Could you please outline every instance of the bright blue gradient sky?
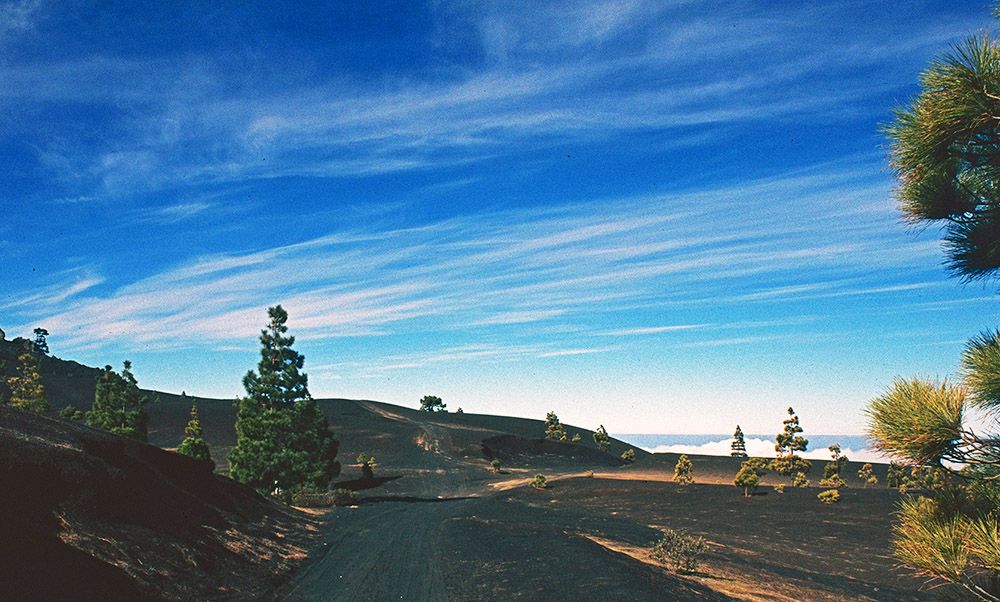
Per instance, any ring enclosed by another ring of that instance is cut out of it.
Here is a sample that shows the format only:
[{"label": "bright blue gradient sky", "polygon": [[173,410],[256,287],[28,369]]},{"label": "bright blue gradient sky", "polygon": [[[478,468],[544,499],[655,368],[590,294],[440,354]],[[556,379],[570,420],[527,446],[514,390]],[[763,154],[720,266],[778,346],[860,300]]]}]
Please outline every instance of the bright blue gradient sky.
[{"label": "bright blue gradient sky", "polygon": [[917,75],[940,50],[992,25],[988,2],[774,2],[342,3],[332,7],[263,2],[211,9],[207,3],[0,2],[0,324],[11,337],[44,325],[54,354],[96,365],[132,359],[142,386],[223,398],[241,393],[240,377],[257,362],[257,336],[269,304],[284,304],[316,396],[372,398],[414,406],[423,394],[440,394],[452,409],[538,417],[553,409],[567,422],[619,432],[730,432],[737,422],[749,433],[777,430],[787,405],[795,406],[808,433],[860,433],[865,403],[899,374],[950,375],[966,338],[997,323],[996,283],[963,285],[944,272],[937,230],[907,231],[894,208],[880,127],[916,90]]}]

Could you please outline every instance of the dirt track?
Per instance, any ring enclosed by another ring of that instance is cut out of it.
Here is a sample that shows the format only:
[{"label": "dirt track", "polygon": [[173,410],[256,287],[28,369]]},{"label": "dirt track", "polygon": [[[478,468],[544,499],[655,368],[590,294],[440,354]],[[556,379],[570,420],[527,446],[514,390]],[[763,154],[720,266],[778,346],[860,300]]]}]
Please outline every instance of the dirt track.
[{"label": "dirt track", "polygon": [[443,524],[453,517],[468,513],[475,499],[432,502],[385,502],[364,504],[356,508],[338,508],[332,515],[325,535],[328,552],[305,569],[287,595],[290,600],[443,600],[448,598],[443,573],[442,550],[446,548],[441,541]]}]

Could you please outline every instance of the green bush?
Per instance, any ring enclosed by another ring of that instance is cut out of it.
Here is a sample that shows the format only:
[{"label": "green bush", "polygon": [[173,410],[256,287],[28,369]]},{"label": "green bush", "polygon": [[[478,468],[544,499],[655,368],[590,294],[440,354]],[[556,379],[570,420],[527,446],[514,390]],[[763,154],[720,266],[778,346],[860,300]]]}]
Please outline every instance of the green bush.
[{"label": "green bush", "polygon": [[773,486],[773,488],[776,493],[783,494],[785,491],[785,485],[783,484],[778,484]]},{"label": "green bush", "polygon": [[499,459],[493,459],[490,463],[490,470],[495,473],[499,473],[501,470],[502,464]]},{"label": "green bush", "polygon": [[703,537],[692,537],[680,532],[670,529],[664,529],[662,538],[652,545],[651,556],[658,561],[670,564],[676,570],[681,573],[694,573],[697,569],[702,555],[706,549],[706,544]]},{"label": "green bush", "polygon": [[801,488],[805,488],[810,486],[811,482],[806,476],[806,473],[802,472],[798,472],[795,476],[792,483],[793,486]]},{"label": "green bush", "polygon": [[621,459],[625,461],[630,463],[635,461],[636,454],[635,450],[630,448],[625,451],[621,454]]},{"label": "green bush", "polygon": [[840,502],[840,492],[835,489],[831,489],[824,491],[820,492],[817,496],[820,501],[825,504],[834,504]]},{"label": "green bush", "polygon": [[536,489],[543,489],[547,488],[547,480],[545,476],[541,474],[536,474],[530,483],[530,486]]},{"label": "green bush", "polygon": [[63,418],[71,420],[82,420],[85,415],[83,411],[71,405],[68,405],[62,409],[58,414]]}]

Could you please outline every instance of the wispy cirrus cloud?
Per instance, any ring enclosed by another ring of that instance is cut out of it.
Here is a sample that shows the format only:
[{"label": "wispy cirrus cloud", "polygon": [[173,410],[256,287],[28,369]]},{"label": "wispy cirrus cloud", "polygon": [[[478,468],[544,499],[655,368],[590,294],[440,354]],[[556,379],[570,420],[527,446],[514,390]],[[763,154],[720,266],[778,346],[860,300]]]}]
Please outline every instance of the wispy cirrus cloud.
[{"label": "wispy cirrus cloud", "polygon": [[[705,192],[595,200],[541,208],[486,212],[406,228],[345,231],[251,252],[204,256],[98,295],[85,294],[102,279],[95,275],[46,295],[27,296],[9,307],[24,319],[60,333],[62,347],[139,344],[147,348],[177,348],[208,344],[217,348],[253,345],[263,306],[280,303],[289,309],[301,340],[320,340],[332,337],[376,337],[415,331],[460,332],[486,341],[502,332],[513,332],[515,341],[534,338],[530,353],[542,357],[606,351],[585,342],[594,335],[622,339],[661,334],[681,335],[686,346],[747,344],[782,337],[817,320],[813,315],[795,315],[778,319],[648,323],[609,327],[615,316],[646,316],[640,308],[673,305],[730,307],[730,314],[749,303],[779,306],[793,300],[909,295],[932,287],[926,279],[935,249],[884,225],[894,219],[889,212],[874,222],[843,213],[838,201],[846,189],[868,188],[872,195],[883,194],[880,183],[836,169],[822,174],[794,175]],[[774,212],[762,212],[733,224],[718,217],[738,210],[747,194],[768,199]],[[902,268],[907,280],[883,284],[882,267]],[[493,348],[469,357],[496,357],[500,352]],[[718,337],[721,330],[741,331],[740,337]],[[538,347],[536,332],[547,332],[546,345]],[[810,207],[810,211],[789,212],[791,207]]]},{"label": "wispy cirrus cloud", "polygon": [[[809,29],[823,10],[833,18],[853,8],[833,2],[829,7],[787,7],[780,13],[736,8],[707,15],[689,3],[650,3],[592,0],[533,7],[463,3],[436,6],[432,16],[440,25],[422,41],[429,49],[449,50],[457,28],[474,34],[460,41],[482,51],[483,59],[476,67],[444,68],[417,78],[381,79],[377,85],[341,74],[290,78],[280,61],[296,61],[276,53],[271,70],[247,69],[260,75],[251,78],[232,65],[258,61],[257,57],[219,52],[186,56],[111,56],[98,51],[70,60],[0,64],[0,78],[9,83],[0,90],[0,106],[12,108],[52,102],[106,106],[111,116],[98,137],[65,135],[38,143],[41,161],[60,176],[113,195],[214,183],[285,177],[352,177],[447,168],[539,149],[557,143],[617,140],[639,131],[672,132],[658,143],[706,144],[737,124],[789,121],[803,117],[833,121],[868,110],[862,99],[878,86],[897,91],[899,82],[860,76],[857,65],[885,69],[894,59],[946,43],[954,34],[948,27],[929,27],[918,36],[887,38],[879,27],[860,28],[847,47],[827,29]],[[10,24],[29,23],[31,2],[9,4]],[[262,75],[282,71],[282,78]],[[838,53],[827,52],[835,41]]]}]

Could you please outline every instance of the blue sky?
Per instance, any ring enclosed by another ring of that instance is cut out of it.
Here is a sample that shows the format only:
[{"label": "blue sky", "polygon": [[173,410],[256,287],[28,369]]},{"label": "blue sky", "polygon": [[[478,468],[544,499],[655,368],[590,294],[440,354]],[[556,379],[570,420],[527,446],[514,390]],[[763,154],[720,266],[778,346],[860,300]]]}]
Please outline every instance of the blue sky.
[{"label": "blue sky", "polygon": [[948,375],[968,337],[996,324],[996,283],[964,285],[945,274],[936,230],[907,231],[894,208],[880,125],[915,92],[918,73],[945,47],[993,26],[986,2],[698,3],[694,2],[432,3],[247,3],[225,9],[183,2],[146,5],[36,1],[0,2],[0,324],[11,337],[44,325],[54,354],[98,366],[130,358],[144,387],[229,398],[241,393],[240,377],[256,363],[256,338],[269,304],[284,304],[315,395],[378,399],[408,405],[429,393],[468,411],[539,417],[554,409],[567,422],[619,432],[730,432],[737,422],[748,432],[775,431],[787,406],[795,406],[808,432],[860,433],[864,405],[898,374]]}]

